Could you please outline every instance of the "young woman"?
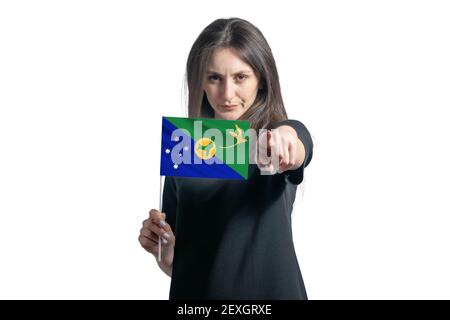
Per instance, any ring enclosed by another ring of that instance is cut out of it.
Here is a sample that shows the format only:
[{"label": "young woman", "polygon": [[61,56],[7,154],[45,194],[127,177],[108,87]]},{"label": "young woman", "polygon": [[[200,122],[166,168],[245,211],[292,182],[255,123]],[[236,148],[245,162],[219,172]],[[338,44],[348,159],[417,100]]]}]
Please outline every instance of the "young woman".
[{"label": "young woman", "polygon": [[[276,65],[270,48],[262,33],[248,21],[236,18],[216,20],[206,27],[193,44],[187,63],[188,103],[189,117],[197,117],[233,120],[249,120],[253,129],[277,129],[268,132],[266,139],[258,139],[258,144],[268,140],[270,150],[279,154],[279,167],[272,163],[249,165],[249,180],[230,180],[166,177],[163,194],[162,212],[152,209],[140,232],[139,243],[157,258],[159,235],[163,240],[160,267],[171,278],[170,299],[308,299],[294,249],[291,224],[291,215],[297,187],[302,182],[304,169],[312,159],[313,145],[309,132],[300,121],[288,120],[282,98]],[[270,176],[262,172],[272,171]]]}]

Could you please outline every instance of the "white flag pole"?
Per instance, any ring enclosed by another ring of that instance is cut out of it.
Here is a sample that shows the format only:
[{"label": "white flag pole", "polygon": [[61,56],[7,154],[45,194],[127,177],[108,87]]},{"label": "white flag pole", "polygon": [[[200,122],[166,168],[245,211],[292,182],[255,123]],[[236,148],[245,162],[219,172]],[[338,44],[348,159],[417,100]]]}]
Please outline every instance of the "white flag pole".
[{"label": "white flag pole", "polygon": [[[162,186],[163,176],[160,175],[160,179],[159,194],[159,210],[161,213],[162,209],[162,191],[163,193]],[[162,261],[161,260],[161,236],[159,236],[158,239],[158,262]]]}]

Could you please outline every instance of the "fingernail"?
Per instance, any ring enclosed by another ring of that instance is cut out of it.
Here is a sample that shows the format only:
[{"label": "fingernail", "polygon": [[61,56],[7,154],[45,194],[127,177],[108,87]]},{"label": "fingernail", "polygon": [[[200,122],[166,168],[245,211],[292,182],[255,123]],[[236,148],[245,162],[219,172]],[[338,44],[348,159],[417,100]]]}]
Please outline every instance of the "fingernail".
[{"label": "fingernail", "polygon": [[167,233],[164,233],[163,236],[164,237],[167,239],[171,238],[169,237],[171,236]]},{"label": "fingernail", "polygon": [[161,227],[165,227],[166,226],[166,222],[162,220],[159,222],[159,223]]},{"label": "fingernail", "polygon": [[163,238],[162,240],[163,244],[167,244],[169,242],[167,240]]}]

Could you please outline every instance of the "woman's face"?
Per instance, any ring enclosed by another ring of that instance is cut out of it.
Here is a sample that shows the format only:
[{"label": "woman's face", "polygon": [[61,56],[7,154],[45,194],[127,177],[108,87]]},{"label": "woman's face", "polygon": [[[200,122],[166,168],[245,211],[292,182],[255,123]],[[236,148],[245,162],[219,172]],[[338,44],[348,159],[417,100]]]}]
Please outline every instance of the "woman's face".
[{"label": "woman's face", "polygon": [[255,100],[258,91],[259,81],[257,77],[250,66],[242,60],[229,48],[217,48],[213,53],[206,73],[203,87],[207,97],[208,101],[214,110],[215,114],[215,118],[229,120],[237,120],[252,105]]}]

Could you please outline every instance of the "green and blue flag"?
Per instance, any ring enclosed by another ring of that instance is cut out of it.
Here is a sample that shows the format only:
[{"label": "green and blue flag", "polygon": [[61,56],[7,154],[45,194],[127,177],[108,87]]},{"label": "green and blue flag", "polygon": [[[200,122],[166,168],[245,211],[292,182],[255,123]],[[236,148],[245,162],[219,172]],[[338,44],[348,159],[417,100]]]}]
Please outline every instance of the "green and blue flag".
[{"label": "green and blue flag", "polygon": [[162,141],[160,174],[164,176],[170,176],[204,178],[235,179],[246,180],[248,176],[249,152],[249,143],[248,130],[250,126],[250,121],[232,120],[223,120],[195,118],[162,117]]}]

